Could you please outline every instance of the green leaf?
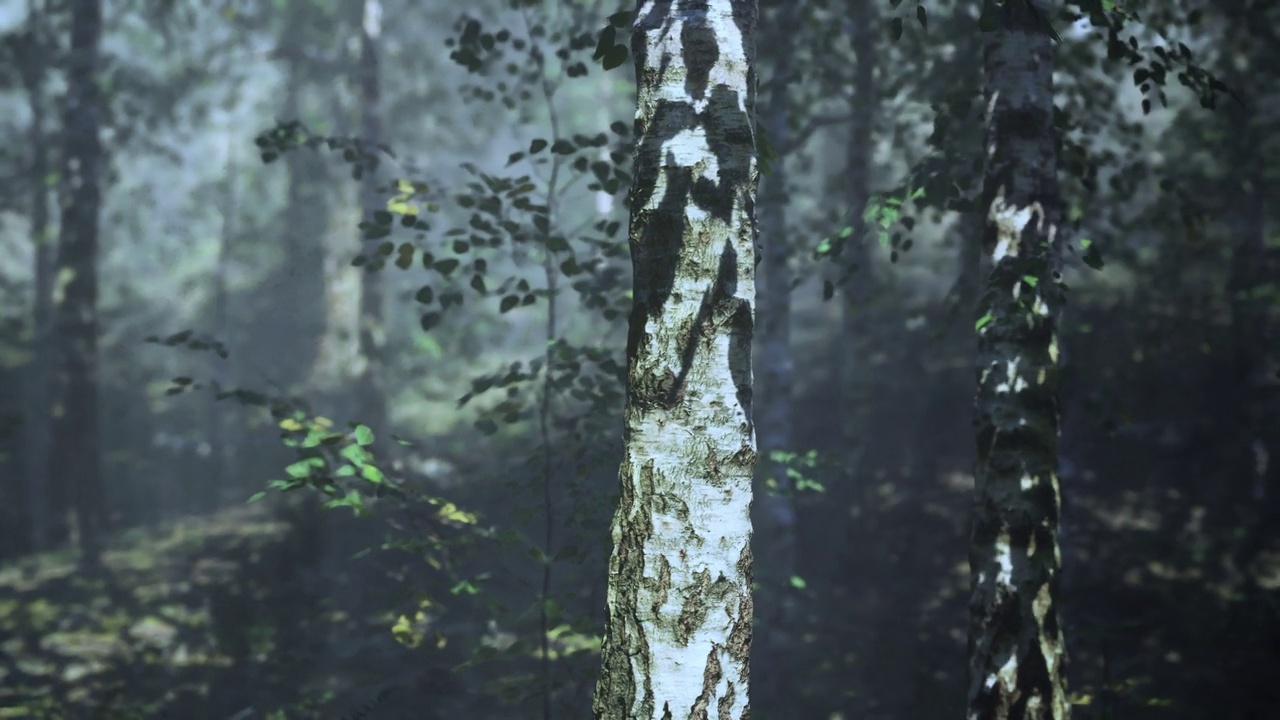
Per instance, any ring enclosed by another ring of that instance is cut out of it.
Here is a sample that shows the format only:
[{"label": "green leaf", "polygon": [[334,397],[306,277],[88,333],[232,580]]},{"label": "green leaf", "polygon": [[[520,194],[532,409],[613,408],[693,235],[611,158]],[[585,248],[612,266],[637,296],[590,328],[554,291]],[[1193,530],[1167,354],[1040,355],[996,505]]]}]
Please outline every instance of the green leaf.
[{"label": "green leaf", "polygon": [[602,66],[604,70],[611,70],[620,66],[625,63],[629,54],[627,47],[623,45],[614,45],[604,56],[602,62]]},{"label": "green leaf", "polygon": [[341,450],[339,454],[356,466],[361,467],[370,462],[373,457],[371,453],[358,445],[348,445]]},{"label": "green leaf", "polygon": [[520,300],[518,296],[514,295],[509,295],[502,298],[500,302],[500,313],[505,313],[516,307],[519,303]]},{"label": "green leaf", "polygon": [[319,458],[309,458],[291,464],[285,468],[286,473],[292,478],[300,479],[312,476],[312,469],[316,461],[322,466],[324,461]]},{"label": "green leaf", "polygon": [[903,33],[903,20],[899,17],[895,17],[890,20],[888,28],[889,39],[894,42],[898,41]]},{"label": "green leaf", "polygon": [[418,290],[414,297],[417,302],[424,304],[430,304],[434,298],[434,291],[432,287],[428,286],[424,286]]},{"label": "green leaf", "polygon": [[359,424],[354,430],[354,434],[357,444],[363,447],[371,445],[374,441],[375,437],[373,431],[367,425]]},{"label": "green leaf", "polygon": [[438,272],[445,275],[450,273],[460,265],[460,261],[454,258],[447,258],[434,263],[434,269]]},{"label": "green leaf", "polygon": [[789,583],[794,589],[802,590],[806,588],[807,584],[805,580],[799,576],[793,575],[789,578]]},{"label": "green leaf", "polygon": [[602,30],[599,36],[596,48],[591,59],[601,59],[615,43],[616,37],[616,28],[610,25]]},{"label": "green leaf", "polygon": [[385,480],[385,476],[380,469],[373,465],[369,464],[362,467],[361,470],[361,475],[370,482],[376,484],[382,484]]},{"label": "green leaf", "polygon": [[480,592],[479,588],[469,581],[467,580],[462,580],[454,585],[450,590],[450,593],[455,596],[463,594],[473,595]]},{"label": "green leaf", "polygon": [[988,324],[993,321],[993,316],[989,313],[979,318],[975,323],[975,331],[980,330]]},{"label": "green leaf", "polygon": [[410,243],[403,243],[398,249],[398,254],[394,264],[402,270],[406,270],[412,265],[415,249]]},{"label": "green leaf", "polygon": [[1083,262],[1092,269],[1097,270],[1102,270],[1104,266],[1104,262],[1096,245],[1082,239],[1081,243],[1084,250],[1082,257]]},{"label": "green leaf", "polygon": [[248,504],[257,502],[263,499],[266,495],[266,493],[262,491],[255,493],[248,498],[247,503]]},{"label": "green leaf", "polygon": [[548,142],[543,139],[536,139],[531,142],[529,149],[529,154],[531,155],[540,152],[548,146]]},{"label": "green leaf", "polygon": [[998,0],[983,0],[983,5],[979,15],[978,25],[981,32],[992,32],[998,30],[1001,23],[998,14],[1000,11],[996,3]]},{"label": "green leaf", "polygon": [[764,125],[758,123],[756,129],[756,141],[760,174],[767,175],[771,174],[773,163],[779,160],[779,156],[772,144]]},{"label": "green leaf", "polygon": [[433,312],[424,314],[420,320],[420,326],[424,332],[428,332],[439,324],[442,318],[441,312]]},{"label": "green leaf", "polygon": [[923,5],[918,5],[916,13],[919,22],[922,28],[927,31],[927,13]]},{"label": "green leaf", "polygon": [[1027,285],[1031,287],[1035,287],[1038,282],[1038,278],[1030,275],[1025,275],[1021,278]]}]

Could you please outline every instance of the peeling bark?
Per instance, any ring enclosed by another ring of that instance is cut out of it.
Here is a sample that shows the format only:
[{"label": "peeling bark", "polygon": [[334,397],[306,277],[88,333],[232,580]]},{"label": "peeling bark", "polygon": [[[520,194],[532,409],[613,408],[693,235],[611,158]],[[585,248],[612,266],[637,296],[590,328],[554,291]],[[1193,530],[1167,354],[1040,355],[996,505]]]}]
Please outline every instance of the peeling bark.
[{"label": "peeling bark", "polygon": [[638,86],[634,180],[630,195],[634,298],[628,341],[628,386],[619,505],[613,524],[602,669],[592,705],[597,720],[710,718],[742,720],[749,717],[748,684],[752,618],[751,489],[756,453],[751,414],[751,345],[754,316],[754,197],[757,180],[754,131],[756,3],[752,0],[640,0],[632,43]]},{"label": "peeling bark", "polygon": [[974,514],[970,553],[971,576],[968,720],[1062,720],[1069,717],[1064,678],[1065,652],[1058,604],[1060,487],[1056,471],[1059,424],[1057,319],[1062,299],[1055,238],[1061,213],[1055,154],[1052,74],[1055,49],[1035,13],[1048,13],[1041,1],[1033,4],[1009,3],[1000,8],[1003,26],[987,36],[984,59],[987,112],[987,161],[984,190],[988,224],[984,247],[994,261],[980,305],[975,424],[978,450]]}]

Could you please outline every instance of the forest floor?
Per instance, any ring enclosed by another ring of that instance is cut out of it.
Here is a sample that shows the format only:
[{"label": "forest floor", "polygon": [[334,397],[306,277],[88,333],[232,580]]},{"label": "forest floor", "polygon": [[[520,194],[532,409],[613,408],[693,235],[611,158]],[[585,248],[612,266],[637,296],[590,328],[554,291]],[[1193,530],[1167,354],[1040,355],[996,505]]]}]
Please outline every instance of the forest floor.
[{"label": "forest floor", "polygon": [[[180,708],[209,707],[209,695],[216,690],[214,680],[238,663],[228,652],[227,629],[244,619],[233,616],[243,607],[225,600],[244,577],[257,573],[241,566],[274,556],[288,542],[291,524],[272,517],[262,506],[243,506],[207,516],[185,518],[151,531],[131,530],[118,537],[102,557],[106,572],[98,577],[78,571],[75,553],[65,550],[10,561],[0,568],[0,718],[134,718],[197,717]],[[233,652],[248,657],[269,653],[272,640],[269,626],[247,622],[242,641],[229,643]]]}]

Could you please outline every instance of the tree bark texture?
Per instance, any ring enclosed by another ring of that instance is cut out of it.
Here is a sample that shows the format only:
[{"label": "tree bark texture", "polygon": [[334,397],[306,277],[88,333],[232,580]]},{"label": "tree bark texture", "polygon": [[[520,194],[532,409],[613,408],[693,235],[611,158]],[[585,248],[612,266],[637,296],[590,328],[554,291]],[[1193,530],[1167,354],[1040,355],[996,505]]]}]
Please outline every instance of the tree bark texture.
[{"label": "tree bark texture", "polygon": [[63,126],[64,148],[61,176],[61,218],[55,296],[55,331],[58,354],[56,419],[53,430],[50,471],[60,486],[70,491],[77,520],[82,565],[89,568],[99,567],[105,498],[100,462],[97,295],[98,231],[102,150],[100,139],[101,97],[96,78],[102,29],[102,0],[76,0],[70,3],[71,21],[70,55]]},{"label": "tree bark texture", "polygon": [[977,444],[976,491],[970,553],[971,574],[968,720],[1061,720],[1069,716],[1064,679],[1065,653],[1059,606],[1059,533],[1060,487],[1056,472],[1059,425],[1057,317],[1063,300],[1056,237],[1061,216],[1053,117],[1053,44],[1043,27],[1049,11],[1042,0],[1000,6],[1001,27],[985,36],[984,61],[987,120],[987,160],[983,190],[988,222],[984,242],[994,262],[979,307],[975,425]]},{"label": "tree bark texture", "polygon": [[642,0],[638,3],[632,45],[638,84],[634,180],[630,195],[634,301],[628,338],[628,385],[619,504],[613,524],[601,673],[592,703],[597,720],[715,718],[738,720],[749,718],[748,681],[753,609],[750,507],[756,452],[751,411],[751,350],[754,316],[754,197],[757,180],[754,131],[756,2],[752,0]]}]

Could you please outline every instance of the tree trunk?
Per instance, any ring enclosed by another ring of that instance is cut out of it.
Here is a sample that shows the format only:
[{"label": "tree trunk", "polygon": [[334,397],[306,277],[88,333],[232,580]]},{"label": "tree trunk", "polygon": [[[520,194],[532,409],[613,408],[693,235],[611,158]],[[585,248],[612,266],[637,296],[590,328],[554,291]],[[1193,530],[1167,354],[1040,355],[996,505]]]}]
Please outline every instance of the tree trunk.
[{"label": "tree trunk", "polygon": [[749,717],[748,679],[752,624],[751,487],[756,455],[751,413],[751,345],[754,317],[754,197],[757,180],[754,133],[756,4],[754,0],[709,0],[703,5],[639,2],[632,44],[638,84],[634,181],[630,196],[634,299],[628,339],[628,384],[619,506],[613,524],[602,667],[592,706],[598,720],[719,717],[743,720]]},{"label": "tree trunk", "polygon": [[[356,418],[380,433],[388,432],[388,409],[384,374],[385,366],[384,351],[386,336],[382,272],[365,271],[360,273],[361,280],[359,302],[359,352],[362,363],[357,383]],[[383,122],[380,105],[380,81],[378,55],[382,8],[379,0],[364,0],[360,52],[359,78],[362,139],[368,143],[382,142]],[[377,190],[378,174],[371,169],[362,176],[361,201],[365,222],[371,222],[374,210],[385,210],[386,202]]]},{"label": "tree trunk", "polygon": [[[761,179],[759,222],[763,259],[759,267],[760,350],[761,354],[758,410],[760,455],[764,458],[764,487],[759,491],[754,524],[756,529],[754,550],[757,584],[763,590],[756,598],[760,629],[754,658],[757,681],[757,710],[766,710],[759,700],[767,698],[770,705],[786,701],[792,685],[790,652],[795,638],[795,602],[789,580],[797,574],[795,559],[796,514],[793,483],[787,473],[788,464],[774,460],[775,453],[793,451],[792,429],[794,361],[791,348],[791,308],[792,276],[786,224],[787,190],[786,156],[791,142],[790,124],[792,108],[788,88],[795,74],[792,49],[781,45],[775,51],[768,106],[762,120],[769,139],[781,157],[773,164],[771,173]],[[776,1],[769,25],[781,37],[793,37],[799,23],[799,8],[793,0]]]},{"label": "tree trunk", "polygon": [[[329,169],[322,150],[300,147],[283,157],[289,174],[286,202],[281,217],[278,243],[284,255],[263,284],[266,295],[261,299],[272,311],[258,314],[240,352],[242,368],[263,375],[274,385],[289,392],[314,382],[322,346],[330,327],[331,317],[325,261],[326,245],[334,203],[330,197]],[[308,41],[320,28],[332,26],[333,18],[317,11],[314,2],[288,2],[280,40],[280,54],[285,60],[285,84],[281,115],[285,121],[304,120],[307,112],[306,92],[317,85],[313,81],[318,72],[305,53]],[[332,78],[324,78],[321,94],[331,93]]]},{"label": "tree trunk", "polygon": [[1056,172],[1052,77],[1055,47],[1042,26],[1049,14],[1043,0],[991,8],[1001,19],[999,29],[987,34],[984,55],[988,155],[983,194],[989,217],[984,245],[994,261],[980,305],[975,422],[977,445],[976,488],[970,554],[971,573],[968,720],[1068,718],[1064,676],[1065,652],[1060,618],[1058,584],[1060,561],[1058,538],[1060,487],[1056,472],[1059,423],[1057,319],[1062,297],[1056,236],[1062,211]]},{"label": "tree trunk", "polygon": [[861,369],[855,361],[859,342],[865,330],[864,321],[868,302],[872,295],[873,275],[869,240],[863,214],[870,195],[875,115],[878,107],[874,73],[877,55],[878,14],[874,2],[851,0],[850,20],[853,27],[852,44],[856,57],[847,166],[847,183],[852,214],[850,225],[853,231],[840,249],[840,258],[846,267],[856,268],[842,290],[846,302],[842,305],[838,384],[843,412],[841,431],[845,441],[848,465],[852,466],[861,435],[858,428],[861,402],[858,396]]},{"label": "tree trunk", "polygon": [[30,170],[31,206],[30,232],[34,248],[34,282],[32,359],[28,367],[28,380],[24,426],[26,430],[25,467],[25,497],[29,551],[37,554],[49,546],[49,472],[51,431],[50,382],[50,367],[53,356],[52,337],[53,311],[54,246],[51,233],[48,180],[50,166],[45,125],[46,105],[44,94],[44,79],[47,63],[43,11],[33,3],[28,7],[32,29],[24,38],[18,63],[32,116],[28,137],[32,152],[32,162]]},{"label": "tree trunk", "polygon": [[[218,258],[214,277],[213,308],[215,337],[228,348],[236,348],[230,309],[230,274],[234,255],[235,225],[239,207],[236,185],[237,180],[232,135],[227,133],[227,162],[225,195],[221,212],[222,220]],[[210,398],[210,433],[214,466],[215,495],[218,504],[230,502],[247,487],[239,476],[237,451],[240,445],[240,406],[232,401]],[[228,391],[236,380],[233,363],[239,358],[233,350],[228,358],[212,357],[212,374],[217,391]]]},{"label": "tree trunk", "polygon": [[59,358],[58,395],[52,441],[51,471],[62,487],[70,489],[76,516],[82,566],[92,570],[99,568],[105,496],[100,464],[100,441],[98,393],[97,294],[98,225],[102,152],[99,136],[101,101],[96,78],[102,26],[102,0],[75,0],[70,3],[71,19],[70,55],[64,120],[64,150],[61,197],[62,213],[57,263],[59,287],[55,290],[56,316],[55,332]]}]

